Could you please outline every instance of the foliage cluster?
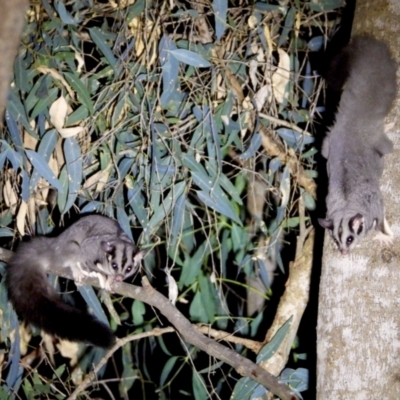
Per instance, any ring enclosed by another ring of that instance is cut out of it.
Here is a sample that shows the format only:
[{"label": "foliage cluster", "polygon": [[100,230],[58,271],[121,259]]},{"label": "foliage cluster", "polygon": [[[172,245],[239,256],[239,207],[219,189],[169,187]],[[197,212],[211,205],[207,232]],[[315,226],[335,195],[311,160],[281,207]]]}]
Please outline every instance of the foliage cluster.
[{"label": "foliage cluster", "polygon": [[[312,122],[319,110],[317,101],[322,86],[309,61],[309,54],[323,49],[336,24],[331,12],[343,4],[338,0],[259,2],[255,4],[218,0],[195,3],[139,0],[110,2],[42,0],[31,7],[15,69],[0,152],[1,184],[0,233],[3,243],[12,243],[27,234],[47,234],[83,213],[102,213],[117,219],[124,231],[142,247],[152,249],[144,262],[144,272],[160,283],[160,291],[166,275],[171,286],[176,281],[179,291],[178,302],[192,321],[253,337],[260,334],[263,303],[253,315],[246,307],[247,280],[256,279],[263,285],[256,292],[264,303],[277,265],[284,271],[281,253],[284,234],[295,230],[299,222],[298,202],[300,195],[308,209],[314,209],[315,192],[312,180],[315,176]],[[116,391],[126,399],[130,393],[157,389],[159,398],[193,397],[197,399],[226,396],[235,384],[235,377],[227,377],[228,370],[206,360],[200,372],[193,367],[198,355],[195,349],[158,337],[125,346],[103,376],[118,378],[118,383],[101,379],[93,390]],[[58,368],[53,370],[54,350],[48,337],[39,356],[22,345],[27,338],[16,333],[17,319],[7,303],[5,291],[1,285],[2,336],[9,353],[3,360],[4,378],[1,392],[4,398],[14,391],[28,398],[64,398],[79,379],[103,354],[96,349],[79,354],[77,346],[62,353],[73,360],[74,372],[56,356]],[[106,302],[113,328],[121,335],[150,330],[160,322],[142,303],[113,298]],[[86,288],[80,292],[99,318],[106,318],[94,289]],[[302,391],[306,386],[306,373],[287,370],[282,377]],[[33,371],[19,362],[28,350]],[[164,354],[163,365],[153,366],[154,354]],[[192,370],[190,384],[179,379]],[[261,387],[241,399],[263,394]]]}]

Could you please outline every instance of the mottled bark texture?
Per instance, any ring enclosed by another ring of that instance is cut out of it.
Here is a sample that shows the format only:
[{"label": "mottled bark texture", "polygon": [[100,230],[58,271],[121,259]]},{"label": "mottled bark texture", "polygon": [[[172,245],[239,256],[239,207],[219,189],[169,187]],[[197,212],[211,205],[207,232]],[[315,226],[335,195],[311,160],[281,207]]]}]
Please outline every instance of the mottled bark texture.
[{"label": "mottled bark texture", "polygon": [[28,0],[0,0],[0,11],[2,18],[0,25],[0,101],[0,121],[2,118],[7,99],[8,90],[13,74],[13,64],[19,46],[22,30],[25,23],[25,18],[28,5]]},{"label": "mottled bark texture", "polygon": [[[386,132],[394,144],[394,152],[385,157],[385,169],[381,184],[387,218],[395,235],[394,244],[384,249],[370,237],[349,256],[343,257],[333,247],[331,239],[326,236],[320,285],[319,304],[317,358],[317,399],[324,400],[357,399],[398,399],[400,391],[400,234],[400,110],[398,96],[386,122],[391,124]],[[352,36],[365,33],[384,41],[388,44],[395,59],[400,63],[400,2],[396,0],[365,0],[357,2],[352,32]]]}]

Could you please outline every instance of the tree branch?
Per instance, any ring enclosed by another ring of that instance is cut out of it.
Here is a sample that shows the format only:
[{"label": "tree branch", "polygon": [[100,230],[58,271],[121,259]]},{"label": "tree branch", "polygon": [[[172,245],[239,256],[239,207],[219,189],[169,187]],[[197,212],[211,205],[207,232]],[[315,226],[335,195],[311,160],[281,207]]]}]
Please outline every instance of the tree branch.
[{"label": "tree branch", "polygon": [[264,345],[264,343],[257,341],[249,339],[239,337],[235,336],[231,333],[220,330],[213,329],[207,325],[201,324],[197,324],[196,329],[200,332],[217,340],[222,340],[227,342],[241,345],[247,348],[257,354],[261,349]]},{"label": "tree branch", "polygon": [[[142,280],[143,287],[136,286],[131,284],[115,282],[111,285],[112,292],[131,298],[136,299],[158,309],[174,326],[181,336],[187,343],[191,344],[204,351],[211,356],[223,361],[233,367],[240,375],[251,378],[279,397],[283,400],[298,400],[296,394],[285,384],[279,382],[278,378],[274,376],[258,365],[232,350],[201,334],[167,298],[152,287],[145,276]],[[51,273],[65,278],[72,279],[72,274],[69,268],[55,267],[54,266],[48,269]],[[3,261],[8,261],[13,252],[1,248],[0,257]],[[84,277],[83,283],[98,287],[100,282],[95,278]]]},{"label": "tree branch", "polygon": [[315,232],[312,226],[306,227],[305,224],[304,205],[300,197],[299,203],[300,231],[297,239],[295,260],[290,264],[289,275],[284,294],[281,297],[273,323],[268,331],[265,339],[265,343],[269,342],[291,315],[293,317],[289,332],[273,356],[260,364],[266,369],[278,376],[287,363],[290,351],[302,317],[309,300],[310,285],[314,246]]}]

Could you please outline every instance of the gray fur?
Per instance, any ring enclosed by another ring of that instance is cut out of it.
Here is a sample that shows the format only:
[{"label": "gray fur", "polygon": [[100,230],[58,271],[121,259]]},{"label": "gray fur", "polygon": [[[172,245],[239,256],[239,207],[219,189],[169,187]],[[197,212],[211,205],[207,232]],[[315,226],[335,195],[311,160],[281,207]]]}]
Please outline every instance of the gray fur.
[{"label": "gray fur", "polygon": [[379,185],[379,181],[383,171],[383,155],[392,152],[393,144],[384,132],[384,119],[391,106],[396,94],[396,66],[385,44],[374,39],[365,37],[357,37],[347,46],[339,57],[341,64],[336,62],[338,68],[348,68],[345,74],[347,78],[345,82],[334,126],[329,131],[323,143],[322,154],[327,160],[327,169],[329,180],[329,187],[327,199],[327,218],[319,220],[320,224],[331,231],[334,240],[342,254],[347,254],[373,227],[385,234],[389,234],[384,221],[383,200]]},{"label": "gray fur", "polygon": [[40,237],[34,238],[28,242],[21,243],[9,263],[6,275],[6,285],[10,301],[21,319],[38,327],[49,333],[68,340],[86,342],[103,347],[110,347],[115,340],[114,334],[108,327],[90,315],[63,303],[52,286],[48,282],[46,274],[51,264],[71,268],[74,276],[88,275],[99,270],[103,274],[110,276],[116,281],[120,281],[131,275],[137,270],[141,254],[115,221],[109,218],[97,215],[82,217],[56,238]]}]

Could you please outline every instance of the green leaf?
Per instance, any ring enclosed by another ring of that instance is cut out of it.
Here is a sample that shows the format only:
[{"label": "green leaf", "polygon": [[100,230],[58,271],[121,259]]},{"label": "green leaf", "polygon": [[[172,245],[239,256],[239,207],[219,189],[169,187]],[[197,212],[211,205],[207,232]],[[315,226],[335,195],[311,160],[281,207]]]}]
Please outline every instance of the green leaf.
[{"label": "green leaf", "polygon": [[78,22],[70,15],[66,9],[65,5],[61,2],[56,2],[55,1],[54,6],[58,12],[61,19],[63,23],[68,24],[74,25],[78,25]]},{"label": "green leaf", "polygon": [[227,25],[226,20],[227,15],[228,1],[226,0],[213,0],[212,7],[214,12],[215,22],[215,33],[218,43],[224,34],[226,25]]},{"label": "green leaf", "polygon": [[15,78],[16,84],[19,90],[24,93],[28,93],[29,89],[28,72],[26,68],[27,68],[25,61],[26,55],[26,51],[24,51],[19,53],[17,58],[16,58],[14,66],[15,70]]},{"label": "green leaf", "polygon": [[164,218],[168,215],[179,198],[183,193],[186,187],[186,182],[179,182],[174,185],[166,195],[165,194],[164,201],[154,211],[153,215],[148,223],[148,228],[150,232],[157,228]]},{"label": "green leaf", "polygon": [[43,157],[34,151],[30,150],[25,150],[27,155],[28,159],[39,174],[60,192],[62,192],[63,188],[60,182],[56,177]]},{"label": "green leaf", "polygon": [[209,172],[212,181],[214,181],[218,180],[218,182],[225,191],[225,192],[231,196],[233,200],[237,202],[239,205],[243,205],[243,203],[238,191],[231,181],[228,179],[226,175],[221,172],[217,172],[216,168],[208,164],[207,165],[207,169]]},{"label": "green leaf", "polygon": [[57,88],[51,88],[45,98],[39,100],[34,107],[30,116],[31,119],[35,119],[37,116],[43,112],[47,111],[53,102],[58,98],[59,94],[59,89]]},{"label": "green leaf", "polygon": [[123,369],[122,376],[119,383],[119,390],[120,398],[128,398],[128,392],[132,387],[135,381],[135,378],[139,378],[139,371],[133,368],[134,363],[133,356],[133,351],[131,342],[128,342],[123,346],[122,351],[122,360]]},{"label": "green leaf", "polygon": [[98,319],[108,326],[109,326],[109,322],[103,309],[97,296],[96,295],[92,286],[77,286],[79,292],[82,296],[86,302],[88,306],[93,312],[97,319]]},{"label": "green leaf", "polygon": [[173,49],[175,50],[170,50],[170,53],[178,60],[186,64],[190,65],[194,67],[199,67],[203,68],[210,67],[211,63],[203,58],[203,57],[192,51],[183,49]]},{"label": "green leaf", "polygon": [[311,10],[318,12],[324,12],[331,11],[344,6],[345,2],[344,0],[313,0],[308,3]]},{"label": "green leaf", "polygon": [[236,213],[234,208],[227,198],[224,193],[220,198],[215,192],[211,195],[203,191],[197,191],[197,194],[200,200],[207,206],[222,214],[236,222],[237,224],[242,225],[242,223],[238,217]]},{"label": "green leaf", "polygon": [[175,249],[182,233],[184,219],[185,213],[185,205],[187,198],[184,192],[177,200],[174,207],[173,212],[172,226],[171,237],[172,237],[171,244],[171,248]]},{"label": "green leaf", "polygon": [[193,392],[195,400],[206,400],[210,399],[210,397],[206,389],[206,387],[203,378],[200,376],[196,370],[193,371],[192,382]]},{"label": "green leaf", "polygon": [[207,315],[208,322],[211,323],[215,320],[215,305],[212,285],[211,287],[210,277],[203,274],[199,274],[199,279],[201,298],[202,303],[204,310]]},{"label": "green leaf", "polygon": [[178,358],[177,356],[172,356],[174,357],[170,357],[164,366],[160,378],[160,387],[162,387],[164,386],[166,381],[172,370],[175,365]]},{"label": "green leaf", "polygon": [[209,322],[202,303],[202,300],[200,291],[197,291],[195,295],[190,306],[189,310],[190,316],[192,321],[198,322],[207,323]]},{"label": "green leaf", "polygon": [[197,249],[193,257],[188,256],[190,255],[185,254],[185,258],[179,282],[179,287],[180,289],[185,286],[189,286],[195,282],[201,270],[204,258],[209,252],[208,252],[206,247],[208,243],[202,243]]},{"label": "green leaf", "polygon": [[64,72],[64,75],[69,83],[77,93],[78,97],[86,107],[89,112],[90,115],[93,115],[94,109],[93,103],[90,97],[89,91],[88,90],[75,72]]},{"label": "green leaf", "polygon": [[257,363],[260,363],[271,358],[274,353],[276,352],[286,336],[290,328],[293,317],[290,317],[279,329],[274,336],[261,350],[257,356]]},{"label": "green leaf", "polygon": [[59,180],[61,185],[63,189],[62,191],[58,193],[57,202],[58,207],[61,212],[65,209],[66,204],[68,195],[68,175],[66,166],[64,165],[60,172],[59,176]]},{"label": "green leaf", "polygon": [[38,138],[38,136],[34,129],[30,125],[25,109],[20,99],[20,95],[16,92],[17,88],[11,86],[9,94],[9,100],[7,105],[7,109],[14,117],[15,121],[20,122],[29,133],[32,137]]},{"label": "green leaf", "polygon": [[75,201],[81,188],[81,184],[83,175],[83,170],[81,152],[80,147],[77,141],[74,137],[65,139],[63,148],[66,161],[66,165],[68,178],[68,196],[65,208],[63,211],[64,214],[71,208]]},{"label": "green leaf", "polygon": [[316,203],[312,196],[308,193],[304,191],[302,194],[303,199],[305,207],[309,210],[313,211],[316,207]]},{"label": "green leaf", "polygon": [[102,31],[98,28],[89,28],[89,32],[91,37],[96,45],[99,49],[102,52],[113,69],[115,69],[115,68],[117,61],[107,43],[107,40],[105,36]]},{"label": "green leaf", "polygon": [[39,97],[37,95],[38,88],[41,87],[43,82],[46,78],[46,75],[41,75],[37,80],[33,87],[31,88],[29,93],[25,99],[24,103],[27,111],[29,113],[39,101]]},{"label": "green leaf", "polygon": [[231,395],[230,400],[250,400],[250,397],[254,392],[259,385],[257,382],[247,377],[243,377],[237,382]]},{"label": "green leaf", "polygon": [[[55,148],[57,141],[59,137],[56,131],[53,129],[47,132],[42,138],[39,143],[38,152],[43,158],[43,160],[47,163],[49,162],[51,154],[52,154]],[[35,168],[32,173],[30,183],[30,187],[31,191],[34,189],[39,179],[40,175]]]},{"label": "green leaf", "polygon": [[146,311],[144,303],[140,301],[136,300],[135,299],[132,306],[132,310],[133,322],[135,326],[139,326],[143,325],[144,321],[144,315]]},{"label": "green leaf", "polygon": [[83,121],[89,116],[88,109],[85,105],[81,105],[72,113],[67,117],[65,125],[67,127],[75,125]]},{"label": "green leaf", "polygon": [[133,211],[138,221],[144,229],[148,226],[148,215],[147,211],[145,207],[145,199],[141,191],[143,186],[139,183],[141,182],[136,182],[133,189],[128,189],[128,198],[129,204]]},{"label": "green leaf", "polygon": [[0,237],[13,237],[14,235],[14,231],[9,228],[0,228]]},{"label": "green leaf", "polygon": [[289,34],[293,31],[293,29],[296,13],[296,9],[293,5],[287,13],[286,16],[281,34],[279,38],[278,44],[278,48],[281,48],[287,42]]}]

